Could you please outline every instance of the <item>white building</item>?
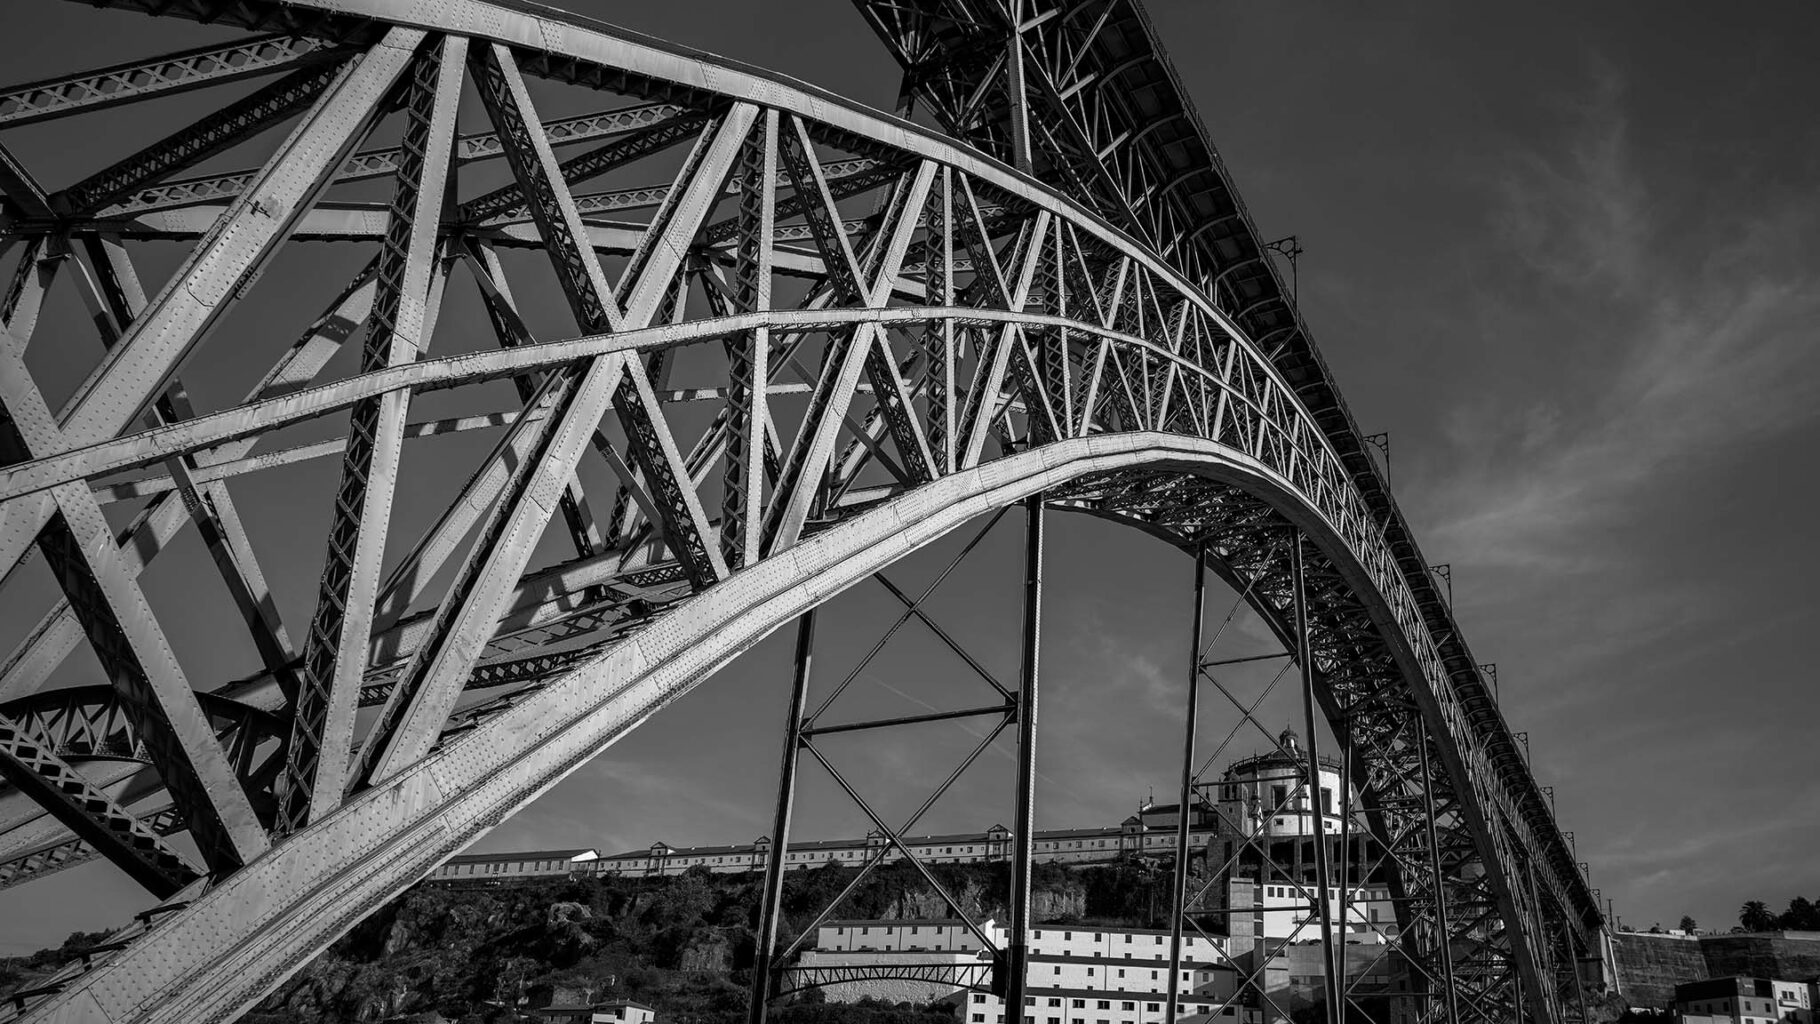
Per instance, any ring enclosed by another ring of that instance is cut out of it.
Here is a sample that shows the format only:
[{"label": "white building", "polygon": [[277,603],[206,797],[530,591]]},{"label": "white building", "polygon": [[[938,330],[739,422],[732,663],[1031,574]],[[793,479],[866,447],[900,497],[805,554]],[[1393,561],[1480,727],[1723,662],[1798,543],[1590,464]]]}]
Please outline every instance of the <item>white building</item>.
[{"label": "white building", "polygon": [[[1033,839],[1033,861],[1080,864],[1113,862],[1128,856],[1173,856],[1176,840],[1174,806],[1146,806],[1117,827],[1037,831]],[[771,855],[771,838],[762,836],[749,844],[676,848],[661,841],[646,849],[602,857],[594,868],[597,873],[615,875],[677,875],[697,866],[716,873],[736,873],[763,870]],[[971,863],[1007,860],[1011,851],[1011,831],[1000,824],[981,832],[901,837],[904,844],[924,863]],[[902,853],[883,833],[874,831],[863,838],[793,842],[785,855],[785,870],[808,870],[831,864],[858,867],[877,857],[887,863],[904,859]],[[1207,806],[1191,827],[1190,850],[1200,848],[1215,831],[1213,809]]]},{"label": "white building", "polygon": [[463,854],[451,858],[429,875],[432,881],[494,882],[535,877],[567,877],[579,874],[592,874],[599,855],[595,849],[533,851],[487,854]]},{"label": "white building", "polygon": [[1706,980],[1675,986],[1674,1024],[1813,1024],[1817,983],[1757,978],[1732,977]]},{"label": "white building", "polygon": [[[1025,1024],[1154,1024],[1163,1020],[1169,977],[1170,938],[1164,931],[1067,926],[1038,928],[1030,931]],[[978,938],[960,921],[868,920],[828,922],[817,931],[817,948],[805,954],[802,966],[883,966],[936,963],[981,964],[987,957]],[[1235,1022],[1257,1020],[1256,1014],[1236,1005],[1237,971],[1227,963],[1222,943],[1187,934],[1183,941],[1180,1016],[1207,1014]],[[1006,1024],[1002,999],[987,993],[919,982],[917,991],[883,978],[876,982],[846,982],[823,989],[830,1001],[855,1001],[865,996],[901,999],[951,999],[960,1006],[962,1024]],[[1005,929],[990,921],[980,926],[1001,949],[1007,940]]]},{"label": "white building", "polygon": [[1217,805],[1221,821],[1226,831],[1243,835],[1286,836],[1311,836],[1317,833],[1317,817],[1323,830],[1336,835],[1341,829],[1339,798],[1341,761],[1324,755],[1320,760],[1318,799],[1311,799],[1307,782],[1308,759],[1294,730],[1286,729],[1279,738],[1280,750],[1237,761],[1226,769],[1218,786]]}]

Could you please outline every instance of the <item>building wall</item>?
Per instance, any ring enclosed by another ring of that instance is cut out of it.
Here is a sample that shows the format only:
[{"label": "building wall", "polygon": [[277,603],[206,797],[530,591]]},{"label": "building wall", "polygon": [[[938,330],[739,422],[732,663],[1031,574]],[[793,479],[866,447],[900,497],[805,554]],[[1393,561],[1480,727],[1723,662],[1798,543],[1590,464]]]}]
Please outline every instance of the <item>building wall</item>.
[{"label": "building wall", "polygon": [[[1063,1024],[1140,1024],[1160,1021],[1168,985],[1170,937],[1161,931],[1046,927],[1031,930],[1027,1014],[1039,1024],[1048,1024],[1051,1016]],[[805,954],[800,966],[932,963],[980,963],[978,939],[958,922],[888,921],[830,922],[817,930],[817,949]],[[868,995],[893,1001],[951,999],[960,1007],[962,1024],[1003,1024],[1004,1008],[999,997],[926,983],[882,979],[826,986],[823,991],[830,1001],[853,1001]],[[1237,971],[1225,965],[1222,944],[1199,936],[1184,936],[1180,990],[1184,995],[1183,1015],[1216,1013],[1237,989]],[[991,922],[981,927],[1002,947],[1006,940],[1005,929]],[[1239,1007],[1220,1019],[1241,1020]]]},{"label": "building wall", "polygon": [[1709,978],[1742,977],[1809,979],[1820,976],[1820,932],[1787,932],[1679,937],[1660,934],[1621,932],[1612,934],[1613,967],[1620,990],[1629,1006],[1664,1009],[1675,1004],[1675,986]]},{"label": "building wall", "polygon": [[[982,947],[978,938],[965,923],[956,921],[920,921],[842,921],[828,922],[818,928],[816,949],[826,952],[876,951],[889,952],[952,952],[977,953]],[[981,928],[998,941],[1002,940],[1003,931],[989,922]]]},{"label": "building wall", "polygon": [[[1120,828],[1040,833],[1033,842],[1034,862],[1079,864],[1108,863],[1133,854],[1172,855],[1175,847],[1174,829],[1137,831]],[[770,850],[748,846],[699,849],[659,848],[601,858],[592,870],[607,875],[677,875],[699,866],[715,873],[737,873],[764,869]],[[923,863],[978,863],[1006,859],[1010,839],[996,840],[984,833],[939,837],[932,840],[909,838],[904,842]],[[879,855],[884,843],[875,839],[858,839],[845,843],[823,841],[793,846],[786,855],[786,870],[806,870],[832,863],[856,867]],[[1215,829],[1208,827],[1190,832],[1190,850],[1202,848]],[[903,860],[902,852],[891,846],[881,856],[886,863]]]},{"label": "building wall", "polygon": [[[1319,917],[1311,914],[1306,894],[1317,891],[1312,884],[1299,887],[1287,882],[1257,882],[1233,878],[1223,888],[1224,900],[1216,900],[1216,909],[1226,910],[1225,918],[1229,937],[1286,941],[1318,939],[1320,935]],[[1355,886],[1348,895],[1344,916],[1347,941],[1377,945],[1398,934],[1395,910],[1387,889],[1379,886]],[[1328,888],[1328,913],[1337,924],[1342,918],[1339,887]],[[1251,945],[1240,943],[1234,949],[1249,949]]]},{"label": "building wall", "polygon": [[533,852],[524,854],[510,854],[458,856],[439,866],[429,877],[437,881],[498,881],[537,877],[564,877],[577,873],[592,873],[597,859],[592,853],[578,857],[565,857]]}]

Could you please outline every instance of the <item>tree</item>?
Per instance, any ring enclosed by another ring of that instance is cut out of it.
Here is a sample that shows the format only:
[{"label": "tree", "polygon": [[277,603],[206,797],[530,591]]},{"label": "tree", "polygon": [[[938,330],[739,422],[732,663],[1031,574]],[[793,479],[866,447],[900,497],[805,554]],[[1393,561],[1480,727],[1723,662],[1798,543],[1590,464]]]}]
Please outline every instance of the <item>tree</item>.
[{"label": "tree", "polygon": [[1697,930],[1697,923],[1695,919],[1688,915],[1683,915],[1679,923],[1680,929],[1691,934]]},{"label": "tree", "polygon": [[1742,906],[1739,917],[1740,924],[1748,931],[1753,932],[1772,930],[1776,924],[1776,918],[1769,912],[1765,903],[1759,900],[1750,900]]},{"label": "tree", "polygon": [[1804,897],[1795,897],[1790,902],[1787,910],[1776,923],[1781,928],[1787,930],[1813,930],[1820,929],[1820,906],[1816,906],[1814,902]]}]

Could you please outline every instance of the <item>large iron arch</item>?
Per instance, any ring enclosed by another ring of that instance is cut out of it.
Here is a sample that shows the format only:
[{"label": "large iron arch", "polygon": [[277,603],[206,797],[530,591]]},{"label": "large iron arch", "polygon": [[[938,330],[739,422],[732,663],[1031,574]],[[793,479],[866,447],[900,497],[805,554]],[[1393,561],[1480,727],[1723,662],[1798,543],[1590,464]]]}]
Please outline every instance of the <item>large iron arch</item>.
[{"label": "large iron arch", "polygon": [[[1266,500],[1286,522],[1303,530],[1343,575],[1363,581],[1363,569],[1331,525],[1301,500],[1285,478],[1249,457],[1201,440],[1166,434],[1132,434],[1061,441],[946,478],[861,513],[778,556],[786,565],[757,565],[676,606],[646,629],[385,783],[355,797],[332,815],[215,886],[161,927],[157,942],[130,948],[45,1009],[43,1020],[186,1021],[230,1019],[264,995],[374,907],[398,893],[778,628],[980,514],[1095,475],[1160,471],[1170,479],[1197,478],[1233,485]],[[550,707],[565,707],[569,725],[549,730]],[[1366,596],[1386,625],[1394,625],[1382,597]],[[1405,648],[1400,660],[1413,668],[1417,658]]]},{"label": "large iron arch", "polygon": [[[1239,284],[1143,224],[1102,217],[1116,174],[1070,195],[942,134],[791,80],[536,6],[461,0],[400,8],[377,0],[120,0],[106,5],[274,33],[231,45],[0,92],[0,129],[281,69],[286,76],[91,178],[50,193],[4,152],[5,246],[21,253],[0,313],[0,567],[40,550],[67,596],[0,667],[0,702],[30,694],[86,638],[204,858],[207,890],[29,1011],[43,1020],[228,1019],[357,920],[778,626],[979,513],[1030,495],[1130,523],[1199,551],[1285,636],[1287,533],[1313,545],[1312,662],[1329,722],[1346,733],[1384,846],[1406,844],[1400,910],[1474,952],[1450,983],[1486,1019],[1518,1013],[1560,1020],[1603,919],[1428,579],[1402,521],[1311,350],[1260,349],[1285,308],[1267,264]],[[236,697],[279,710],[290,727],[277,777],[253,778],[227,760],[136,576],[190,522],[201,530],[262,662]],[[237,405],[193,410],[175,377],[286,244],[377,242],[380,252]],[[244,474],[333,455],[343,466],[314,620],[300,644],[287,638],[226,487]],[[505,435],[405,558],[385,564],[385,533],[407,439],[484,428]],[[25,723],[0,714],[8,776],[39,786],[121,864],[158,841]],[[108,351],[63,409],[52,411],[22,358],[49,280],[72,261]],[[516,247],[546,254],[577,326],[574,337],[537,339],[518,316],[499,251]],[[477,283],[500,351],[426,356],[448,273],[459,263]],[[510,379],[523,406],[407,423],[413,396]],[[298,124],[262,169],[177,179],[199,159],[296,115]],[[637,106],[542,122],[523,74],[635,99]],[[160,290],[140,286],[127,250],[144,239],[192,241],[195,249]],[[270,452],[254,448],[289,424],[345,413],[347,437]],[[502,156],[513,183],[460,202],[447,167]],[[596,451],[619,481],[608,516],[595,518],[573,470]],[[725,352],[710,387],[673,387],[668,373],[682,350]],[[559,511],[575,560],[528,572],[531,548]],[[700,400],[718,411],[685,454],[670,410]],[[578,195],[570,186],[657,166],[670,182]],[[363,323],[360,372],[325,384],[314,378]],[[471,78],[494,131],[458,135],[458,103]],[[391,204],[351,201],[336,186],[390,174]],[[101,501],[146,500],[125,532],[108,529]],[[360,150],[375,122],[402,119],[400,147]],[[353,710],[369,697],[382,710],[357,746]],[[491,684],[511,692],[457,712],[462,693]],[[794,433],[773,393],[808,396]],[[1238,207],[1188,230],[1245,228]],[[1121,6],[1099,22],[1145,28],[1141,12]],[[1443,896],[1475,914],[1437,928]],[[794,310],[773,301],[773,283],[807,291]],[[429,589],[443,565],[458,567],[445,592]],[[684,148],[681,168],[648,158]],[[554,146],[591,145],[559,163]],[[1040,21],[1065,24],[1089,3]]]}]

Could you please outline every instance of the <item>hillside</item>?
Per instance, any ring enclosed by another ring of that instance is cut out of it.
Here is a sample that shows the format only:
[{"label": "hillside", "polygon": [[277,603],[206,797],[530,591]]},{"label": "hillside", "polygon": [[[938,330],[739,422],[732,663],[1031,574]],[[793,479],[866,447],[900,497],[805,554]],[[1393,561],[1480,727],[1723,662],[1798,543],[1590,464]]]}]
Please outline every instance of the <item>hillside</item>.
[{"label": "hillside", "polygon": [[[513,1010],[578,999],[630,998],[655,1007],[665,1024],[738,1024],[743,1018],[757,919],[758,875],[713,875],[700,870],[679,877],[530,881],[481,888],[422,883],[377,912],[278,989],[245,1020],[253,1024],[325,1024],[343,1021],[376,1022],[411,1015],[414,1019],[489,1022],[516,1019]],[[1168,904],[1168,872],[1126,864],[1074,869],[1038,864],[1033,878],[1034,912],[1039,922],[1157,926]],[[875,872],[836,912],[839,917],[939,918],[953,914],[909,864],[891,864]],[[971,915],[1004,919],[1007,865],[931,865],[931,872]],[[788,943],[852,879],[854,870],[833,865],[788,876],[783,941]],[[930,1019],[912,1011],[882,1006],[828,1007],[805,1004],[791,1009],[785,1024],[913,1024]],[[0,962],[0,994],[52,971],[98,937],[84,935],[56,950]]]}]

